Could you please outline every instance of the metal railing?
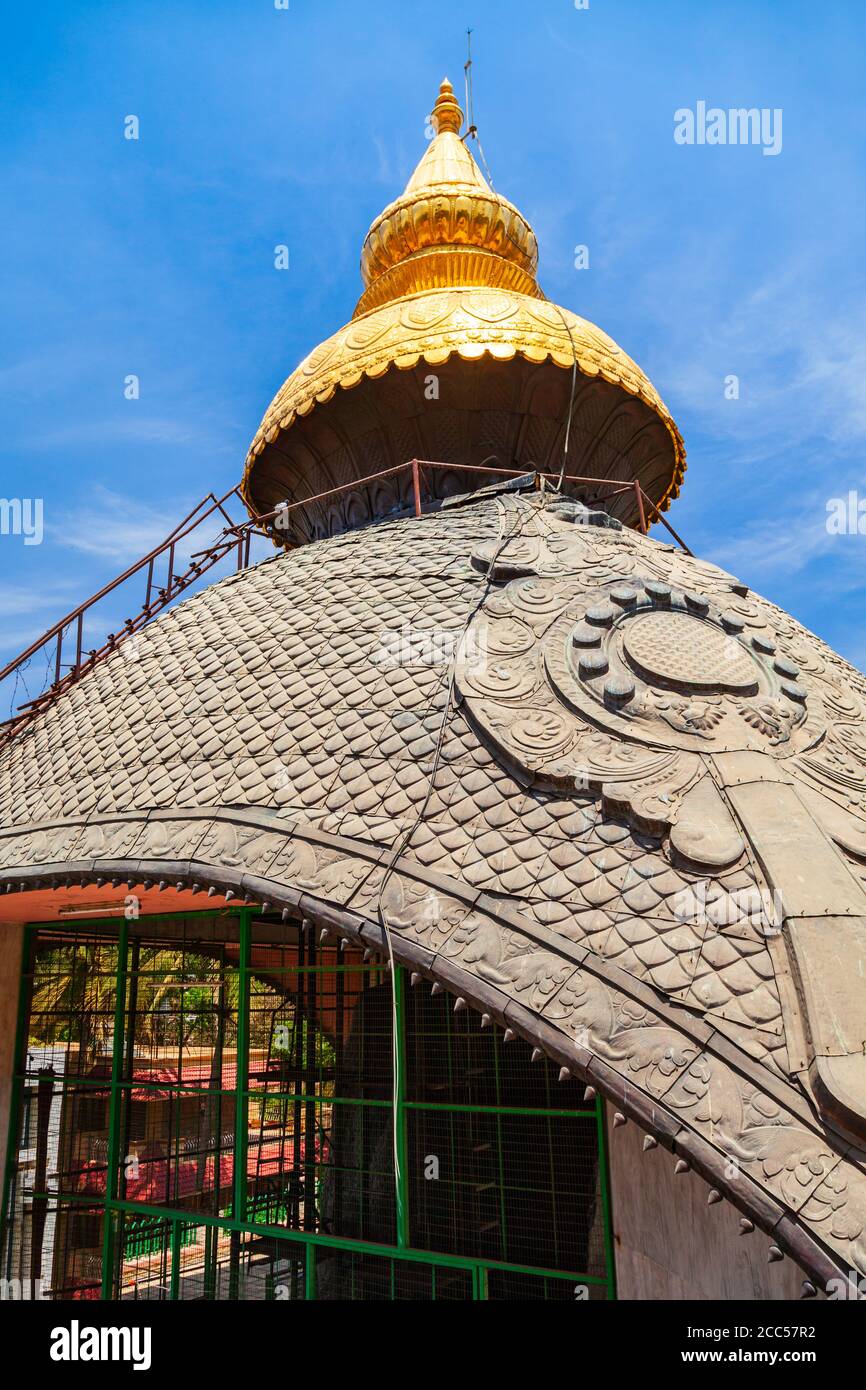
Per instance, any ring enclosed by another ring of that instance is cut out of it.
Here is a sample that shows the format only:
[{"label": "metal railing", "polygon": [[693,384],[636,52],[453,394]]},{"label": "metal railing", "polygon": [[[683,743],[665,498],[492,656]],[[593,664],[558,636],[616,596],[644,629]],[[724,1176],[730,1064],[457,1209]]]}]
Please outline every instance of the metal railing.
[{"label": "metal railing", "polygon": [[[45,670],[53,669],[53,681],[46,689],[24,703],[0,727],[0,745],[49,705],[60,693],[138,632],[215,565],[235,552],[239,570],[248,565],[252,537],[258,533],[256,521],[235,522],[227,510],[227,503],[241,495],[234,487],[221,498],[209,493],[173,530],[166,539],[58,621],[0,671],[0,684],[24,670],[34,656],[53,646]],[[85,621],[88,613],[111,593],[141,575],[144,587],[144,600],[136,616],[127,618],[119,632],[109,634],[98,648],[84,651]],[[180,561],[184,541],[215,514],[226,523],[212,544]],[[158,574],[164,567],[164,579]]]},{"label": "metal railing", "polygon": [[[34,656],[49,649],[46,672],[53,666],[53,681],[37,695],[25,701],[0,726],[0,747],[39,715],[63,692],[129,639],[138,633],[208,571],[234,553],[239,571],[249,566],[252,538],[272,539],[291,547],[286,520],[297,509],[310,507],[378,480],[407,472],[411,473],[414,514],[421,517],[424,510],[423,482],[429,469],[505,478],[528,477],[532,471],[414,459],[312,496],[281,504],[273,511],[236,523],[226,508],[233,499],[244,501],[237,486],[218,498],[211,492],[179,523],[164,541],[66,615],[0,670],[0,685],[11,677],[21,675]],[[127,618],[119,632],[109,633],[99,648],[83,651],[86,614],[114,591],[140,574],[145,584],[144,600],[136,616]],[[642,534],[648,531],[647,515],[655,515],[686,553],[691,553],[636,480],[627,482],[535,471],[536,480],[593,489],[593,503],[633,493]],[[185,558],[183,569],[178,566],[184,541],[207,520],[218,514],[226,524],[211,544]],[[164,559],[166,576],[160,584],[158,570]]]}]

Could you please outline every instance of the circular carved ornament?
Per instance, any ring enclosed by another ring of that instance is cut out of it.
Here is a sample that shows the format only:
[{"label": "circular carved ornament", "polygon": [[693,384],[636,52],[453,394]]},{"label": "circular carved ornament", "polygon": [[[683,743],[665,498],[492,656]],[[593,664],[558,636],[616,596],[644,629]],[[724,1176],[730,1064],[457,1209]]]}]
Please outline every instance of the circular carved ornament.
[{"label": "circular carved ornament", "polygon": [[686,613],[655,610],[639,615],[623,632],[623,650],[634,670],[650,682],[660,683],[682,690],[714,690],[756,694],[759,686],[757,667],[750,654],[737,640],[709,621]]},{"label": "circular carved ornament", "polygon": [[544,645],[547,676],[562,701],[598,726],[651,744],[696,751],[754,749],[785,757],[812,744],[817,736],[816,715],[823,717],[818,699],[812,711],[807,689],[799,683],[800,667],[779,651],[776,633],[755,614],[724,608],[708,594],[683,591],[648,576],[632,576],[629,580],[599,587],[588,600],[570,606],[551,627]]}]

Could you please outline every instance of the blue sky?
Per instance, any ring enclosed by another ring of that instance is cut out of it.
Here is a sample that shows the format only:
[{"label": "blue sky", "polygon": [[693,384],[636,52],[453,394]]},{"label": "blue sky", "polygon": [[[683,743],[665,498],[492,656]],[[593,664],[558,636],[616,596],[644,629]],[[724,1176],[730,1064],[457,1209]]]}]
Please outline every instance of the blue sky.
[{"label": "blue sky", "polygon": [[[866,536],[827,534],[827,500],[857,490],[866,500],[866,267],[862,253],[866,220],[866,6],[859,0],[823,5],[793,1],[594,0],[582,11],[570,0],[401,0],[294,0],[282,11],[270,0],[144,0],[134,5],[68,1],[6,10],[2,75],[0,266],[0,496],[44,498],[45,540],[39,547],[0,535],[0,654],[6,657],[145,550],[209,489],[224,491],[239,479],[246,448],[274,391],[305,353],[349,318],[360,290],[358,255],[369,221],[399,192],[424,149],[426,116],[444,74],[461,93],[466,27],[474,28],[476,118],[495,183],[534,223],[541,245],[540,279],[547,294],[605,328],[649,374],[679,423],[690,456],[686,486],[670,517],[695,551],[734,570],[863,667]],[[783,147],[775,158],[755,146],[680,146],[673,140],[675,110],[708,106],[782,108]],[[274,245],[289,245],[291,270],[274,270]],[[590,247],[590,269],[574,269],[575,245]],[[124,140],[124,117],[139,117],[140,140]],[[124,399],[124,378],[140,377],[140,400]],[[740,377],[740,399],[725,399],[727,376]]]}]

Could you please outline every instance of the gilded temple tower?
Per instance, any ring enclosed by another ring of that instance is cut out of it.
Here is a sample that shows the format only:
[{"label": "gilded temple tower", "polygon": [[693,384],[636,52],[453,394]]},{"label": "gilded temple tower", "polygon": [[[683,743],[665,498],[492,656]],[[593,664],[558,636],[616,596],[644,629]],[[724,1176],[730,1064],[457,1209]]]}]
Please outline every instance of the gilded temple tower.
[{"label": "gilded temple tower", "polygon": [[313,350],[278,391],[248,451],[241,492],[254,521],[234,541],[265,525],[282,549],[136,627],[135,660],[126,660],[123,631],[8,728],[0,752],[0,1076],[12,1118],[3,1211],[4,1268],[62,1298],[119,1298],[166,1286],[171,1297],[420,1298],[781,1298],[857,1289],[866,1267],[866,678],[747,583],[649,530],[679,493],[685,466],[680,432],[645,374],[603,332],[543,295],[534,230],[473,160],[452,88],[443,82],[433,113],[436,133],[402,195],[376,218],[362,245],[363,293],[348,324]]},{"label": "gilded temple tower", "polygon": [[[365,288],[349,325],[317,347],[293,372],[270,405],[247,457],[243,488],[250,509],[265,514],[286,499],[293,501],[375,474],[413,458],[546,472],[575,474],[643,485],[650,517],[667,508],[682,483],[685,455],[679,432],[652,384],[602,330],[548,300],[537,283],[538,249],[534,232],[517,208],[491,188],[459,133],[464,116],[446,79],[441,88],[431,117],[437,131],[402,195],[375,219],[362,245],[361,270]],[[405,479],[383,480],[310,509],[298,537],[322,536],[380,515],[409,500]],[[471,478],[439,473],[429,481],[436,495],[467,491]],[[639,520],[633,492],[624,492],[612,500],[612,513],[631,525]]]}]

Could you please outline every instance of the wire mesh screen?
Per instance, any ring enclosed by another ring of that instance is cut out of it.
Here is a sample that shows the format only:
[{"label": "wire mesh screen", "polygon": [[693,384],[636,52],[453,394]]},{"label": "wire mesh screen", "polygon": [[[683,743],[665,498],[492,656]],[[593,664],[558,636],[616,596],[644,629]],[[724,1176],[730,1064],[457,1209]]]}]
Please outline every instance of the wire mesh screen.
[{"label": "wire mesh screen", "polygon": [[2,1277],[49,1298],[165,1300],[591,1299],[613,1296],[599,1113],[585,1108],[577,1081],[559,1082],[556,1070],[467,1010],[455,1014],[449,996],[411,988],[402,969],[392,973],[350,944],[319,940],[315,931],[241,912],[31,931],[16,1088],[18,1142],[5,1197]]},{"label": "wire mesh screen", "polygon": [[317,1298],[326,1300],[403,1301],[464,1301],[473,1298],[473,1283],[471,1271],[450,1266],[420,1263],[402,1259],[381,1257],[342,1248],[317,1257]]},{"label": "wire mesh screen", "polygon": [[455,1015],[448,996],[413,990],[408,996],[406,1040],[409,1101],[409,1184],[412,1243],[494,1261],[581,1271],[603,1278],[605,1271],[604,1232],[596,1216],[599,1205],[598,1130],[596,1115],[582,1113],[582,1086],[576,1081],[559,1082],[557,1070],[545,1058],[532,1065],[523,1046],[504,1043],[501,1030],[482,1028],[479,1016],[468,1009]]}]

